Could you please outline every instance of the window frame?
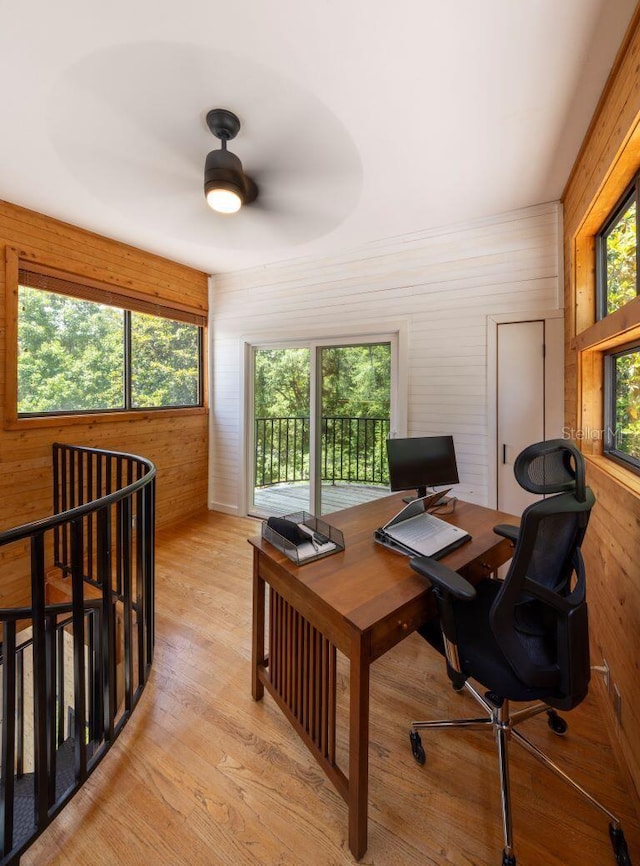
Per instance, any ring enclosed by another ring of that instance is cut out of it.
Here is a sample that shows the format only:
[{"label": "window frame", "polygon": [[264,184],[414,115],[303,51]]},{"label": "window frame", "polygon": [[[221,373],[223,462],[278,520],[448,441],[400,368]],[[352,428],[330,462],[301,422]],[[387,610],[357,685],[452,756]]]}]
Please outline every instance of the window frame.
[{"label": "window frame", "polygon": [[618,358],[631,353],[640,353],[640,343],[637,339],[623,345],[619,345],[603,353],[604,418],[603,454],[607,457],[639,474],[640,472],[640,459],[616,448],[616,393],[617,389],[616,362]]},{"label": "window frame", "polygon": [[[165,302],[147,293],[94,278],[89,278],[40,263],[39,258],[28,256],[27,252],[7,246],[5,278],[6,304],[4,429],[13,429],[33,426],[40,427],[94,422],[121,421],[162,416],[206,414],[208,410],[208,346],[206,314],[203,310],[179,303]],[[130,406],[131,390],[130,329],[123,325],[124,354],[123,377],[128,376],[128,386],[123,382],[124,407],[82,410],[58,410],[36,413],[18,413],[18,295],[22,270],[68,283],[68,288],[61,291],[52,288],[48,289],[75,299],[110,305],[124,312],[123,320],[131,317],[132,311],[196,325],[198,330],[198,363],[197,404],[134,408]]]},{"label": "window frame", "polygon": [[[640,171],[625,189],[599,230],[596,234],[596,320],[600,321],[618,310],[608,312],[607,257],[607,241],[608,237],[630,205],[635,202],[636,208],[636,299],[640,294],[640,175]],[[622,309],[629,301],[617,309]]]}]

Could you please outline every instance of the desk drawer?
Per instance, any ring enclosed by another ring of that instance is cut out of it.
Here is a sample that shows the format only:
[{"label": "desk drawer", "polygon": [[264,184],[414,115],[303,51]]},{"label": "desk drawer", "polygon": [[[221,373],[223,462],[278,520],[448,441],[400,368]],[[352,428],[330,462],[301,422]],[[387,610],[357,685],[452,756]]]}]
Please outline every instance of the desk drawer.
[{"label": "desk drawer", "polygon": [[499,567],[512,558],[514,547],[512,543],[507,539],[503,539],[492,547],[471,563],[460,570],[460,573],[473,584],[477,584],[480,580],[489,576]]},{"label": "desk drawer", "polygon": [[416,602],[412,602],[397,612],[390,618],[376,625],[371,633],[371,641],[370,660],[374,661],[422,625],[429,619],[437,615],[437,609],[435,599],[431,594]]}]

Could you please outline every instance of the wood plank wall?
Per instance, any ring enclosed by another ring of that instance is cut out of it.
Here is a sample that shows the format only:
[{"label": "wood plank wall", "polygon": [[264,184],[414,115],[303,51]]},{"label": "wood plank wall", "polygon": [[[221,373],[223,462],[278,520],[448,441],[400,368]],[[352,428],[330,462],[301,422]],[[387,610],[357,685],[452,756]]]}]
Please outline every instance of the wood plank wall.
[{"label": "wood plank wall", "polygon": [[[56,441],[137,453],[154,461],[158,468],[157,495],[158,525],[165,525],[207,506],[208,417],[206,409],[148,413],[134,420],[107,418],[79,419],[63,425],[24,427],[18,430],[6,430],[4,414],[5,380],[4,366],[6,326],[5,271],[3,264],[0,269],[0,411],[0,530],[47,516],[51,513],[51,444]],[[189,307],[206,316],[208,306],[207,276],[203,273],[5,202],[0,202],[0,260],[4,263],[6,246],[16,249],[21,257],[58,267],[85,278],[96,278],[119,286],[145,292],[152,298]],[[18,544],[0,549],[0,606],[28,603],[24,552]]]},{"label": "wood plank wall", "polygon": [[211,508],[236,513],[241,500],[240,444],[243,405],[240,361],[242,340],[335,336],[366,333],[385,333],[403,324],[407,331],[408,436],[454,434],[461,482],[459,496],[485,505],[494,491],[489,491],[489,432],[487,380],[488,372],[487,316],[556,310],[559,305],[559,204],[549,203],[496,216],[377,242],[332,257],[294,260],[216,277],[212,305],[212,325],[215,362],[213,376],[214,410]]},{"label": "wood plank wall", "polygon": [[[602,357],[594,346],[600,334],[607,336],[603,323],[595,326],[594,271],[594,235],[640,165],[640,13],[636,10],[564,193],[565,307],[565,406],[567,426],[583,433],[603,427],[601,409]],[[611,689],[608,693],[600,676],[593,680],[604,699],[610,726],[617,734],[637,789],[640,790],[640,692],[638,685],[640,655],[640,480],[601,456],[601,440],[596,436],[582,442],[583,452],[588,455],[588,481],[598,499],[587,537],[585,553],[589,585],[594,664],[600,664],[604,656],[611,669]],[[639,305],[635,304],[617,316],[620,331],[632,332],[640,327]],[[617,723],[613,708],[613,683],[622,695],[621,723]],[[601,339],[599,349],[606,348]]]}]

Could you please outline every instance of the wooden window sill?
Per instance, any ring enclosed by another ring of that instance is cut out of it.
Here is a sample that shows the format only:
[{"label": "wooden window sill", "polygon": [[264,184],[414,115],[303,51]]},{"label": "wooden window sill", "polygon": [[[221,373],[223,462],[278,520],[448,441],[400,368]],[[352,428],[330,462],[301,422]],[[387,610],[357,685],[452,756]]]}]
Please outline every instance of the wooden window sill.
[{"label": "wooden window sill", "polygon": [[640,333],[640,296],[626,304],[618,310],[585,329],[575,337],[572,343],[572,347],[580,351],[596,348],[604,350],[629,341],[636,339]]},{"label": "wooden window sill", "polygon": [[59,427],[138,421],[149,421],[153,419],[162,419],[170,417],[201,415],[207,414],[208,410],[206,406],[195,407],[146,409],[92,413],[83,413],[12,418],[6,418],[3,425],[5,430],[24,430],[51,427]]},{"label": "wooden window sill", "polygon": [[603,455],[592,455],[584,454],[587,465],[591,464],[608,476],[617,483],[621,485],[627,490],[635,495],[640,497],[640,476],[615,461],[610,459]]}]

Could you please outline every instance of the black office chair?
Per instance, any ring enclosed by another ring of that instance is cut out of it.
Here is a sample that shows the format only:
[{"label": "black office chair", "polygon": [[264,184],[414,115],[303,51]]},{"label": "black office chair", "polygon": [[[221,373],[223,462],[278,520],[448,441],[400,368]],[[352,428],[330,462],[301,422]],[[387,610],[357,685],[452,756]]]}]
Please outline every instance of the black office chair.
[{"label": "black office chair", "polygon": [[[515,542],[514,555],[504,580],[484,579],[474,588],[465,578],[428,556],[411,559],[411,567],[431,581],[438,605],[437,634],[430,623],[419,632],[445,655],[448,674],[455,690],[466,689],[484,709],[487,717],[412,723],[410,737],[414,758],[422,765],[426,759],[418,729],[460,727],[495,731],[499,757],[504,837],[503,866],[515,866],[509,786],[508,744],[511,737],[601,810],[610,819],[609,832],[617,863],[626,866],[631,863],[623,832],[617,818],[568,776],[514,727],[518,722],[547,711],[550,725],[558,734],[566,731],[566,723],[555,711],[572,709],[586,697],[590,676],[589,643],[584,564],[580,550],[595,497],[585,483],[583,456],[567,440],[553,440],[529,446],[518,456],[513,470],[521,487],[536,494],[557,494],[531,504],[523,513],[520,527],[497,526],[494,532]],[[510,701],[533,701],[538,703],[511,713]],[[468,681],[473,678],[487,693],[483,696]]]}]

